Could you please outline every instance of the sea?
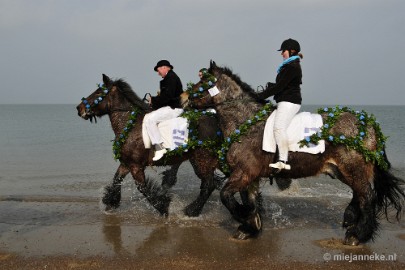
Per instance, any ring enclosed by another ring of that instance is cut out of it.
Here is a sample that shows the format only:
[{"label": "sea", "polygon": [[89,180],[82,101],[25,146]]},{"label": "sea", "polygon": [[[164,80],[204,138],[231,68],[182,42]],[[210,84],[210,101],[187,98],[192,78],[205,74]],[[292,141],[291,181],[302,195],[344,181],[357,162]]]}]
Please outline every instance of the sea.
[{"label": "sea", "polygon": [[[78,116],[75,104],[69,105],[0,105],[0,202],[17,202],[21,201],[44,202],[54,201],[99,202],[102,196],[103,187],[111,182],[119,163],[113,159],[111,141],[114,137],[108,116],[104,116],[95,123],[83,120]],[[309,213],[313,216],[324,214],[336,205],[340,205],[339,212],[331,217],[341,223],[342,209],[351,199],[351,190],[339,181],[325,176],[319,176],[292,181],[290,189],[283,191],[279,190],[276,185],[270,185],[269,181],[262,181],[261,188],[266,214],[267,222],[276,227],[298,226],[309,222],[299,213]],[[380,124],[383,132],[388,138],[386,151],[395,175],[405,179],[405,106],[361,106],[348,106],[356,110],[363,110],[375,116]],[[178,182],[171,190],[174,199],[170,211],[182,219],[182,209],[196,197],[199,191],[200,181],[194,173],[188,161],[181,165],[178,175]],[[153,210],[139,193],[131,177],[127,176],[123,183],[123,202],[122,207],[132,214],[140,213],[151,216],[151,220],[155,220]],[[206,222],[221,222],[225,217],[230,218],[220,201],[218,190],[214,192],[203,212]],[[145,174],[159,183],[162,178],[162,173],[166,168],[149,167]],[[306,105],[300,111],[316,112],[322,105]],[[295,207],[293,213],[288,216],[288,207]],[[318,206],[326,204],[324,211],[319,212]],[[320,215],[317,222],[323,219]],[[100,211],[104,210],[100,203]],[[295,203],[296,198],[302,199]]]}]

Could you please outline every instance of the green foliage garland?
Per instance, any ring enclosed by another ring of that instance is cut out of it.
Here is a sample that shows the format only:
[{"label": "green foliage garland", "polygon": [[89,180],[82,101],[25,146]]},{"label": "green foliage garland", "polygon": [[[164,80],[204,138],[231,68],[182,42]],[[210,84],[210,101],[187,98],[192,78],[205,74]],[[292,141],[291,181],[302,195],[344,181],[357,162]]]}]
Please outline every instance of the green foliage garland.
[{"label": "green foliage garland", "polygon": [[127,139],[130,132],[135,125],[137,116],[140,112],[139,108],[134,107],[133,111],[131,112],[128,120],[127,121],[126,125],[121,133],[117,136],[113,142],[113,147],[112,145],[114,159],[116,160],[120,159],[121,155],[121,149],[122,147],[125,143]]},{"label": "green foliage garland", "polygon": [[[349,108],[340,106],[335,106],[337,107],[327,108],[327,107],[318,109],[318,113],[323,114],[327,114],[327,118],[319,132],[307,137],[299,142],[301,147],[310,145],[311,144],[318,144],[319,140],[324,140],[335,145],[345,145],[347,148],[355,150],[362,154],[367,162],[370,161],[377,164],[382,170],[388,170],[389,166],[385,158],[384,151],[387,137],[383,135],[381,128],[374,115],[370,115],[363,111],[355,111]],[[354,137],[347,137],[342,134],[340,135],[332,134],[331,130],[338,120],[340,115],[345,112],[352,113],[358,120],[358,134]],[[374,128],[376,134],[377,146],[375,151],[369,150],[364,144],[364,140],[367,136],[367,127],[370,126]]]},{"label": "green foliage garland", "polygon": [[235,142],[240,142],[240,137],[248,132],[250,128],[258,122],[262,121],[266,121],[270,114],[276,107],[270,102],[265,105],[261,110],[252,117],[239,126],[239,128],[232,132],[229,137],[226,137],[221,145],[221,148],[217,150],[217,156],[218,154],[221,170],[224,174],[229,175],[230,171],[229,165],[228,165],[226,160],[226,156],[231,145]]}]

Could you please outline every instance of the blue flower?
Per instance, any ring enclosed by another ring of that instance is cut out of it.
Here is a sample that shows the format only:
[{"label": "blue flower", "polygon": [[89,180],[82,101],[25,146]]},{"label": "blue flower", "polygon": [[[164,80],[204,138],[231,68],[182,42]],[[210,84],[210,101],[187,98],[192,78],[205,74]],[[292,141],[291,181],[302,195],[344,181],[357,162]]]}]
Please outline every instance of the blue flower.
[{"label": "blue flower", "polygon": [[365,122],[364,121],[360,121],[361,126],[362,125],[365,125]]},{"label": "blue flower", "polygon": [[193,111],[197,113],[198,111],[198,109],[196,109]]},{"label": "blue flower", "polygon": [[212,86],[213,84],[210,80],[208,83],[209,86]]},{"label": "blue flower", "polygon": [[93,102],[96,104],[98,104],[98,100],[97,99]]},{"label": "blue flower", "polygon": [[262,113],[266,115],[267,113],[267,111],[266,110],[262,110]]},{"label": "blue flower", "polygon": [[206,113],[205,109],[202,113],[203,114],[205,115]]},{"label": "blue flower", "polygon": [[333,141],[334,139],[334,138],[331,134],[328,138],[329,141]]},{"label": "blue flower", "polygon": [[129,124],[133,124],[133,120],[129,120]]},{"label": "blue flower", "polygon": [[222,133],[221,131],[217,131],[216,133],[219,137],[220,135],[221,137]]},{"label": "blue flower", "polygon": [[109,94],[107,93],[109,92],[107,88],[105,91],[104,89],[104,93],[107,94]]},{"label": "blue flower", "polygon": [[99,101],[103,101],[101,100],[104,98],[100,97],[98,99]]},{"label": "blue flower", "polygon": [[195,93],[194,92],[193,97],[197,97],[198,95],[199,94]]},{"label": "blue flower", "polygon": [[202,145],[203,143],[200,139],[198,142],[198,145]]},{"label": "blue flower", "polygon": [[135,115],[135,112],[133,111],[132,110],[131,115]]},{"label": "blue flower", "polygon": [[333,113],[329,113],[329,117],[334,117],[334,114]]},{"label": "blue flower", "polygon": [[82,99],[84,100],[82,101],[84,104],[88,104],[88,101],[86,99]]},{"label": "blue flower", "polygon": [[259,119],[259,116],[257,115],[254,116],[256,117],[254,118]]},{"label": "blue flower", "polygon": [[120,134],[120,138],[123,138],[125,136],[122,134]]},{"label": "blue flower", "polygon": [[328,124],[324,124],[324,128],[327,128],[325,129],[329,128],[329,125]]},{"label": "blue flower", "polygon": [[85,106],[88,110],[90,107],[90,105],[88,104]]},{"label": "blue flower", "polygon": [[385,152],[384,151],[380,151],[380,154],[383,155],[384,155]]},{"label": "blue flower", "polygon": [[366,134],[363,132],[364,131],[360,132],[360,136],[364,136]]},{"label": "blue flower", "polygon": [[247,123],[250,124],[253,122],[249,119],[248,121],[247,119]]},{"label": "blue flower", "polygon": [[99,83],[98,86],[99,88],[103,88],[103,84],[101,83]]},{"label": "blue flower", "polygon": [[308,143],[309,142],[311,141],[311,138],[308,136],[306,136],[305,139]]},{"label": "blue flower", "polygon": [[342,135],[339,137],[341,140],[345,140],[346,139],[344,135]]},{"label": "blue flower", "polygon": [[328,112],[329,110],[326,106],[324,109],[325,112]]},{"label": "blue flower", "polygon": [[202,92],[204,91],[203,87],[199,87],[199,91]]},{"label": "blue flower", "polygon": [[338,108],[341,110],[344,108],[340,105]]},{"label": "blue flower", "polygon": [[222,157],[219,159],[223,160],[226,158]]},{"label": "blue flower", "polygon": [[189,129],[189,133],[192,133],[193,131],[193,129]]},{"label": "blue flower", "polygon": [[235,132],[236,134],[240,134],[240,130],[238,129],[236,129]]},{"label": "blue flower", "polygon": [[365,119],[365,116],[364,115],[360,115],[359,119],[361,120]]},{"label": "blue flower", "polygon": [[227,137],[226,140],[227,142],[231,142],[231,138],[229,137]]},{"label": "blue flower", "polygon": [[188,148],[186,147],[188,146],[187,143],[185,143],[181,146],[184,148]]},{"label": "blue flower", "polygon": [[127,131],[129,129],[126,127],[125,126],[124,131]]},{"label": "blue flower", "polygon": [[317,132],[317,135],[320,139],[322,137],[322,133],[321,132]]}]

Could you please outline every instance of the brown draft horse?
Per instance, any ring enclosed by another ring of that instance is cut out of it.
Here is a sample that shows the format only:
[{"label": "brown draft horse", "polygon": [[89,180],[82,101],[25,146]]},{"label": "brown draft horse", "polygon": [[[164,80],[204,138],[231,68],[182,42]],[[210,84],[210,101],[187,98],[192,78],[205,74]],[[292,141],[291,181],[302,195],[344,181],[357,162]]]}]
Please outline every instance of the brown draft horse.
[{"label": "brown draft horse", "polygon": [[[157,210],[163,215],[167,215],[171,197],[167,192],[177,181],[176,175],[179,167],[183,161],[189,160],[193,167],[196,174],[201,180],[200,193],[196,200],[184,209],[185,214],[189,216],[198,216],[201,212],[204,205],[215,188],[224,179],[214,173],[218,163],[217,157],[210,150],[201,148],[191,149],[182,155],[160,160],[156,162],[152,162],[153,150],[145,148],[142,137],[142,123],[144,115],[149,111],[149,107],[144,103],[124,80],[120,79],[113,81],[107,76],[103,74],[103,86],[97,89],[77,106],[78,115],[86,120],[108,115],[116,138],[119,138],[126,125],[134,106],[141,112],[137,115],[133,129],[129,132],[128,137],[121,149],[120,164],[114,176],[112,183],[105,187],[105,191],[102,201],[106,206],[106,210],[118,208],[121,200],[121,185],[122,181],[128,173],[132,174],[138,189]],[[198,128],[199,135],[201,140],[214,138],[219,130],[216,118],[206,116],[199,119]],[[165,172],[161,187],[146,177],[144,171],[146,167],[151,165],[161,166],[166,165],[172,165],[171,169]]]},{"label": "brown draft horse", "polygon": [[[374,238],[379,225],[377,218],[383,213],[388,217],[387,208],[391,206],[395,207],[397,220],[399,220],[403,205],[405,195],[400,186],[404,181],[396,177],[390,172],[389,163],[385,154],[383,158],[388,165],[388,170],[383,170],[372,162],[367,162],[362,154],[343,145],[336,145],[326,142],[326,151],[321,154],[312,154],[293,152],[289,152],[289,159],[292,169],[282,171],[276,175],[281,178],[294,179],[318,175],[322,173],[338,179],[349,186],[353,192],[353,198],[345,210],[343,224],[346,229],[345,239],[344,243],[348,245],[356,245]],[[238,239],[246,239],[257,235],[261,230],[262,226],[261,219],[256,200],[258,192],[258,183],[261,177],[268,177],[275,174],[268,165],[277,159],[275,154],[269,153],[262,150],[262,140],[265,121],[261,121],[253,125],[239,140],[230,145],[226,157],[231,173],[230,177],[220,192],[221,200],[230,212],[234,219],[241,223],[234,237]],[[216,66],[215,62],[211,62],[209,71],[217,80],[216,85],[220,93],[212,97],[207,93],[202,98],[193,98],[186,93],[182,95],[183,103],[188,101],[194,108],[212,107],[216,109],[221,129],[225,137],[229,137],[241,124],[252,117],[263,108],[263,101],[257,99],[254,90],[248,85],[240,80],[239,76],[233,74],[229,69]],[[334,135],[350,137],[354,137],[359,133],[358,129],[359,121],[352,113],[342,113],[331,130]],[[374,128],[367,126],[367,135],[364,139],[364,145],[370,150],[375,150],[377,137]],[[249,200],[243,200],[241,204],[235,199],[234,194],[243,191],[247,192]],[[200,85],[196,84],[194,88],[198,89]],[[322,115],[325,121],[326,115]]]}]

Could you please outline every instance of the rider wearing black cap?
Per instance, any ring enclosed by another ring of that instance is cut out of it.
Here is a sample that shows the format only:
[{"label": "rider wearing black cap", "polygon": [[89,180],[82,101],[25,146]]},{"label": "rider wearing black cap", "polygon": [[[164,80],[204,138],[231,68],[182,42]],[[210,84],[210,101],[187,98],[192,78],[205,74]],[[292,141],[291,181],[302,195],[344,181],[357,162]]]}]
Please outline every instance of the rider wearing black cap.
[{"label": "rider wearing black cap", "polygon": [[300,45],[297,41],[290,38],[283,42],[280,49],[283,60],[277,71],[276,83],[268,83],[264,91],[257,94],[260,99],[265,99],[273,95],[277,105],[274,126],[274,135],[279,151],[279,158],[278,162],[269,164],[269,166],[278,170],[278,171],[283,169],[290,170],[291,166],[287,164],[288,158],[288,144],[287,129],[293,118],[299,110],[301,106],[302,99],[301,95],[302,73],[300,61],[303,57],[299,50],[301,50]]}]

